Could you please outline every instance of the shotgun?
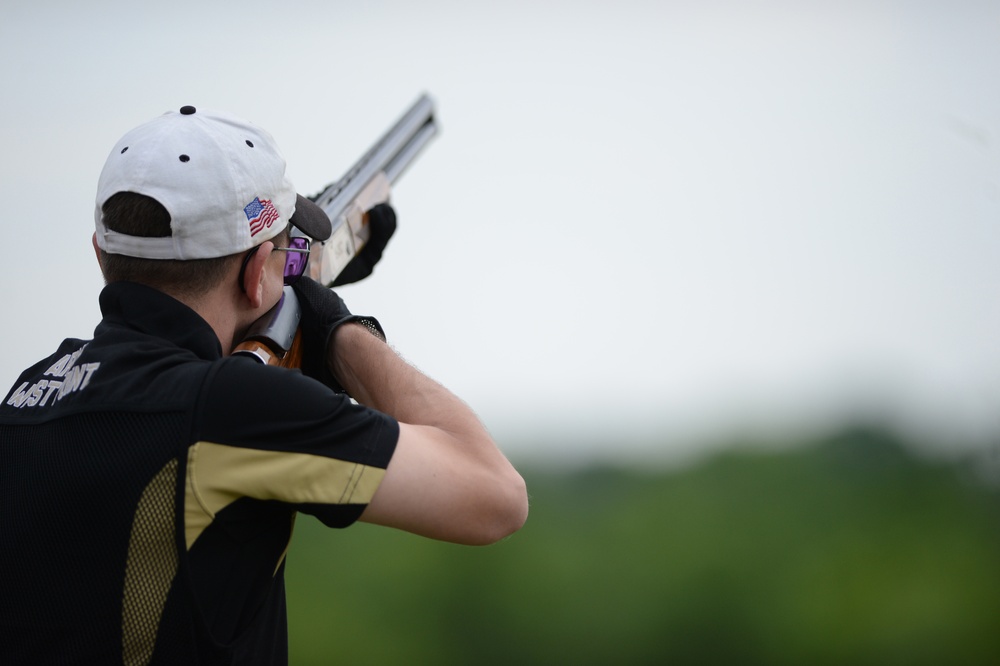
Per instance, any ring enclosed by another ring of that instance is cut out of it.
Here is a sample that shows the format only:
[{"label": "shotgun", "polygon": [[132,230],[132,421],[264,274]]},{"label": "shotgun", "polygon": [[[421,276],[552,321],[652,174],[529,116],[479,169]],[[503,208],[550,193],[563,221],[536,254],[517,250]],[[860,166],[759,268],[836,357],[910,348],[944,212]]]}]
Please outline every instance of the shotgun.
[{"label": "shotgun", "polygon": [[[391,128],[337,181],[327,187],[313,199],[331,219],[332,231],[330,238],[325,241],[311,240],[308,276],[329,288],[347,265],[361,250],[369,238],[367,211],[377,205],[388,201],[392,186],[438,131],[432,98],[425,94],[417,99]],[[266,364],[293,368],[301,366],[298,325],[301,315],[297,297],[291,287],[285,287],[280,302],[251,326],[245,339],[235,349],[233,354],[248,356]],[[299,231],[293,228],[291,233],[296,236]]]}]

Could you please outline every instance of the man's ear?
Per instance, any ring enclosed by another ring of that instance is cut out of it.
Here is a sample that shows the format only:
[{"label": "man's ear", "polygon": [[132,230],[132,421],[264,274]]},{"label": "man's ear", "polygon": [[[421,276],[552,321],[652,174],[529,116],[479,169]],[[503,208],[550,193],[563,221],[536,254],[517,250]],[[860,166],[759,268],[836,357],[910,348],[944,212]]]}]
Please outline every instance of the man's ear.
[{"label": "man's ear", "polygon": [[259,308],[263,303],[263,284],[266,262],[269,257],[274,246],[273,242],[265,241],[249,259],[244,274],[243,288],[252,307]]},{"label": "man's ear", "polygon": [[101,251],[97,241],[96,233],[95,231],[92,237],[92,242],[96,257],[100,268],[103,275],[103,267],[101,264]]}]

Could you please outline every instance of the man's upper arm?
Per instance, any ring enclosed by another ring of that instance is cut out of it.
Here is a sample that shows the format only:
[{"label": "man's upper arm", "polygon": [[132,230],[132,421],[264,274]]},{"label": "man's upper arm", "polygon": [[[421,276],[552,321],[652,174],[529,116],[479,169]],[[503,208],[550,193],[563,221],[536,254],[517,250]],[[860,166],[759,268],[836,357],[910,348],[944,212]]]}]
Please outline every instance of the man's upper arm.
[{"label": "man's upper arm", "polygon": [[525,493],[523,481],[504,458],[500,463],[504,470],[489,469],[464,455],[463,450],[469,445],[450,433],[434,427],[399,423],[399,439],[382,481],[360,519],[366,522],[393,527],[436,539],[471,545],[481,545],[495,542],[520,528],[526,516],[522,507]]}]

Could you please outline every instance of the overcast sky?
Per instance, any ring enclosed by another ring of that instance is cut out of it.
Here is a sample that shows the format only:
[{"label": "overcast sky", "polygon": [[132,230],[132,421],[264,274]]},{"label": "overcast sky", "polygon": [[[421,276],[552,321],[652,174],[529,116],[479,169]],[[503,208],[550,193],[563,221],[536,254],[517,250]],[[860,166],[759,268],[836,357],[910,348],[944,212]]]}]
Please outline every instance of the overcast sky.
[{"label": "overcast sky", "polygon": [[152,8],[141,2],[7,2],[1,27],[0,183],[9,245],[0,272],[4,292],[0,383],[10,385],[22,368],[50,352],[64,336],[88,338],[100,317],[96,302],[102,283],[90,246],[96,180],[111,146],[130,128],[184,104],[234,111],[272,132],[287,158],[290,177],[301,192],[312,193],[341,175],[422,91],[434,96],[442,131],[393,192],[401,226],[373,278],[340,291],[354,311],[376,315],[403,356],[466,398],[513,456],[632,455],[654,440],[657,454],[679,455],[742,428],[779,432],[826,425],[848,416],[881,414],[956,448],[1000,435],[1000,260],[1000,4],[984,1],[618,2],[194,2],[180,0]]}]

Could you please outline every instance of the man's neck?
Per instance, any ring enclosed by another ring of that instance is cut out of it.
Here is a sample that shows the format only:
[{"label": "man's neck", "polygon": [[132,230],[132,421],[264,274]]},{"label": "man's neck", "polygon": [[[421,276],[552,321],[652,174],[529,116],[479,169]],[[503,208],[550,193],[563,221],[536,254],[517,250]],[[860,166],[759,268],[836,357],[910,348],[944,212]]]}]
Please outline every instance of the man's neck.
[{"label": "man's neck", "polygon": [[189,295],[173,294],[168,294],[192,309],[210,325],[219,340],[223,355],[228,357],[236,343],[236,337],[245,331],[250,323],[242,323],[229,294],[223,289],[216,289],[195,297]]}]

